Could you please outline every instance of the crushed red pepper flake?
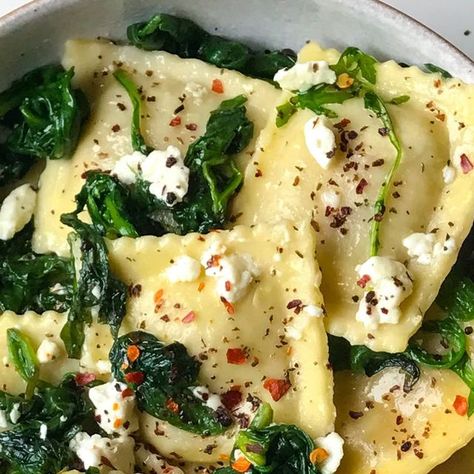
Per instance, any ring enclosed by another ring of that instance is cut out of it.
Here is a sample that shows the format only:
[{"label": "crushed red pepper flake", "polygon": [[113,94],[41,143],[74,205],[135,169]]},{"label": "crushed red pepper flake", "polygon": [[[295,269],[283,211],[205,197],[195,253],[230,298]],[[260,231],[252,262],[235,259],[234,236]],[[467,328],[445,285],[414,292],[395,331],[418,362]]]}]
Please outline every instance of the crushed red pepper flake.
[{"label": "crushed red pepper flake", "polygon": [[227,299],[223,297],[220,297],[220,299],[224,306],[226,310],[229,315],[234,315],[235,313],[235,309],[233,305]]},{"label": "crushed red pepper flake", "polygon": [[468,174],[469,172],[473,170],[474,167],[472,163],[466,154],[462,154],[460,158],[460,160],[461,168],[464,174]]},{"label": "crushed red pepper flake", "polygon": [[135,345],[130,345],[127,349],[127,357],[130,362],[134,362],[139,358],[140,354],[140,349]]},{"label": "crushed red pepper flake", "polygon": [[224,93],[224,87],[222,81],[219,79],[214,79],[212,83],[212,85],[211,90],[216,93],[220,94]]},{"label": "crushed red pepper flake", "polygon": [[179,406],[174,400],[170,399],[169,398],[166,402],[166,406],[168,410],[174,413],[178,413],[179,411]]},{"label": "crushed red pepper flake", "polygon": [[92,373],[86,373],[88,372],[84,373],[77,373],[75,377],[75,381],[77,385],[82,386],[84,386],[96,380],[96,375]]},{"label": "crushed red pepper flake", "polygon": [[468,409],[468,402],[465,396],[457,395],[454,402],[453,403],[453,407],[458,415],[463,416],[467,415]]},{"label": "crushed red pepper flake", "polygon": [[124,379],[125,377],[126,382],[131,383],[138,385],[140,385],[144,380],[144,373],[142,372],[130,372],[126,374],[125,373]]},{"label": "crushed red pepper flake", "polygon": [[357,281],[357,285],[362,288],[365,288],[367,283],[371,280],[371,277],[369,275],[365,274]]},{"label": "crushed red pepper flake", "polygon": [[363,178],[362,178],[358,184],[356,188],[356,194],[361,194],[363,193],[365,188],[368,184],[367,180]]},{"label": "crushed red pepper flake", "polygon": [[291,387],[291,383],[286,379],[279,379],[269,378],[264,381],[263,386],[266,390],[268,390],[271,396],[274,401],[279,401],[288,391]]},{"label": "crushed red pepper flake", "polygon": [[121,395],[123,399],[126,398],[133,396],[134,394],[133,390],[131,388],[127,387],[127,388],[123,390]]},{"label": "crushed red pepper flake", "polygon": [[184,324],[188,324],[192,322],[196,319],[196,315],[194,311],[190,311],[188,314],[183,317],[182,321]]},{"label": "crushed red pepper flake", "polygon": [[229,390],[221,395],[221,399],[222,403],[228,410],[232,410],[242,402],[243,395],[239,387],[234,387]]},{"label": "crushed red pepper flake", "polygon": [[169,126],[174,127],[181,125],[181,118],[182,117],[176,116],[169,122]]},{"label": "crushed red pepper flake", "polygon": [[202,292],[205,287],[205,283],[204,282],[200,282],[198,286],[198,291],[201,292]]},{"label": "crushed red pepper flake", "polygon": [[245,351],[240,348],[228,348],[227,351],[226,355],[227,361],[229,364],[238,365],[242,365],[246,363],[247,361],[247,355]]}]

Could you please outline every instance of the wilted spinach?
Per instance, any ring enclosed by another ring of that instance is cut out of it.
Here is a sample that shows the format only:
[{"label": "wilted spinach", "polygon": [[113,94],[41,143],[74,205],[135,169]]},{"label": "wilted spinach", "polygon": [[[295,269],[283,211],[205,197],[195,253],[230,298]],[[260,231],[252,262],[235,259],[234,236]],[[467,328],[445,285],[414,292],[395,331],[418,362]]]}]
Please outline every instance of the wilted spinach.
[{"label": "wilted spinach", "polygon": [[271,80],[279,69],[290,67],[295,63],[296,54],[291,50],[257,52],[242,43],[210,34],[193,22],[189,20],[166,14],[157,14],[145,22],[137,23],[129,26],[127,32],[128,39],[133,45],[146,50],[163,50],[180,56],[184,58],[197,58],[220,67],[239,71],[250,76]]},{"label": "wilted spinach", "polygon": [[90,225],[86,224],[79,220],[76,213],[62,214],[61,219],[62,223],[73,228],[75,232],[70,234],[69,240],[75,268],[73,286],[72,299],[68,315],[68,320],[60,333],[70,358],[79,358],[84,340],[84,332],[85,324],[91,324],[93,313],[97,314],[99,322],[109,325],[113,336],[117,336],[121,323],[126,311],[126,302],[127,294],[125,284],[113,276],[109,264],[107,247],[101,235]]},{"label": "wilted spinach", "polygon": [[[272,473],[289,474],[320,474],[321,471],[317,465],[312,463],[310,459],[311,452],[315,449],[315,445],[311,438],[303,431],[294,425],[278,424],[272,424],[273,418],[273,413],[269,404],[262,404],[249,428],[241,431],[237,434],[234,450],[231,456],[231,467],[237,460],[234,455],[236,449],[241,451],[243,457],[250,463],[249,469],[245,471],[254,474]],[[225,467],[217,470],[216,473],[223,474],[237,472],[233,469]]]},{"label": "wilted spinach", "polygon": [[[202,401],[193,394],[192,387],[199,385],[197,381],[200,367],[200,363],[188,354],[185,347],[177,342],[166,346],[153,335],[140,331],[136,331],[120,337],[115,342],[110,353],[113,374],[116,379],[129,384],[135,391],[139,408],[154,416],[182,429],[205,436],[223,433],[232,423],[232,418],[223,406],[216,411],[204,405]],[[131,360],[128,356],[131,346],[134,354],[140,354]]]},{"label": "wilted spinach", "polygon": [[88,103],[83,93],[79,90],[73,89],[71,81],[75,70],[66,71],[60,66],[45,66],[32,71],[13,83],[10,88],[0,94],[0,127],[6,130],[6,141],[0,146],[0,185],[20,177],[26,172],[36,159],[43,158],[56,159],[69,158],[76,147],[82,123],[88,114]]},{"label": "wilted spinach", "polygon": [[433,73],[439,73],[444,79],[448,79],[453,77],[449,72],[442,68],[438,66],[431,63],[425,63],[424,66],[424,70],[425,68],[426,72]]},{"label": "wilted spinach", "polygon": [[[211,113],[204,135],[199,138],[189,147],[184,161],[190,172],[188,192],[183,201],[171,207],[149,192],[150,184],[139,175],[135,183],[127,186],[106,173],[92,172],[88,174],[84,187],[76,197],[77,205],[76,216],[86,207],[96,230],[102,235],[112,238],[120,236],[161,235],[169,232],[184,235],[191,232],[207,232],[213,229],[222,228],[226,219],[230,201],[241,185],[243,177],[234,160],[234,156],[243,150],[249,143],[253,135],[253,123],[246,117],[245,96],[238,96],[230,100],[223,101],[219,107]],[[140,132],[140,112],[136,113],[141,103],[133,98],[137,89],[127,74],[120,70],[120,82],[127,85],[126,89],[131,96],[134,107],[132,134],[132,143],[136,151],[150,151]]]},{"label": "wilted spinach", "polygon": [[72,283],[72,267],[70,259],[59,257],[53,254],[45,255],[40,255],[33,252],[31,246],[31,241],[33,230],[33,225],[31,221],[27,226],[8,241],[0,241],[0,295],[0,312],[8,310],[21,314],[29,310],[41,313],[47,310],[64,311],[68,308],[71,299]]},{"label": "wilted spinach", "polygon": [[[0,410],[10,413],[15,408],[19,414],[19,418],[16,424],[12,424],[7,431],[0,432],[0,468],[3,472],[23,474],[50,474],[58,472],[71,465],[75,459],[75,455],[69,450],[69,442],[77,432],[86,430],[90,432],[97,429],[97,425],[94,421],[94,411],[85,392],[85,387],[76,385],[74,375],[68,375],[57,387],[38,380],[36,393],[28,399],[25,395],[15,396],[0,391]],[[45,425],[45,440],[40,435],[41,425]]]}]

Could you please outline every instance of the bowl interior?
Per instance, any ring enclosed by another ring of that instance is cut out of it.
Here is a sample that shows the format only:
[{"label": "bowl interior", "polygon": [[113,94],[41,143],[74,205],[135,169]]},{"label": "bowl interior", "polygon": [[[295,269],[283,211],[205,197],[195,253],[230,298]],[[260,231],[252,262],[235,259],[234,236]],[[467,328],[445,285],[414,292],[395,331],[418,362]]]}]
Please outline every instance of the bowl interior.
[{"label": "bowl interior", "polygon": [[341,0],[178,0],[169,1],[160,0],[38,0],[0,19],[0,62],[2,69],[0,80],[0,90],[4,88],[15,78],[34,67],[60,59],[64,42],[70,38],[92,38],[100,35],[118,40],[125,39],[126,25],[146,18],[156,12],[167,12],[191,18],[209,30],[220,32],[224,35],[240,39],[251,44],[275,48],[282,47],[300,48],[306,40],[313,39],[326,46],[341,48],[350,45],[356,45],[381,59],[393,58],[410,64],[436,63],[469,82],[474,82],[474,64],[458,50],[434,33],[408,17],[375,0],[360,0],[356,2]]}]

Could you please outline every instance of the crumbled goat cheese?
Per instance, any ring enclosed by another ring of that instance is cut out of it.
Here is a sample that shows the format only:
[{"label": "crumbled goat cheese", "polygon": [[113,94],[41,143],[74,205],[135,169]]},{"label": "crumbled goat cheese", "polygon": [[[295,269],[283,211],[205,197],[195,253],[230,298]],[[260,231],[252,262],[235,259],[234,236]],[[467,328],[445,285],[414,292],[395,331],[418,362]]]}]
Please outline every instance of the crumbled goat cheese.
[{"label": "crumbled goat cheese", "polygon": [[332,432],[326,436],[315,438],[316,446],[323,449],[327,452],[328,456],[325,460],[318,465],[322,474],[334,474],[338,469],[344,454],[343,450],[344,440],[338,433]]},{"label": "crumbled goat cheese", "polygon": [[83,463],[86,470],[92,467],[100,467],[104,465],[103,462],[104,458],[116,469],[125,474],[133,474],[135,461],[134,456],[134,447],[135,443],[133,438],[129,436],[122,436],[111,439],[102,437],[98,434],[90,435],[84,432],[78,432],[70,442],[69,447],[78,457]]},{"label": "crumbled goat cheese", "polygon": [[127,385],[121,383],[114,380],[114,381],[91,388],[88,395],[95,408],[95,414],[102,429],[108,434],[117,433],[121,434],[132,433],[138,430],[138,416],[136,404],[136,399],[133,393],[124,392],[127,387]]},{"label": "crumbled goat cheese", "polygon": [[341,199],[341,195],[337,192],[332,190],[328,190],[321,193],[321,199],[323,203],[326,207],[330,207],[336,209],[340,207]]},{"label": "crumbled goat cheese", "polygon": [[188,190],[189,178],[189,169],[185,166],[180,150],[173,146],[169,146],[165,151],[154,150],[147,156],[139,152],[135,152],[131,155],[126,155],[119,159],[112,170],[111,174],[115,176],[123,183],[127,185],[135,183],[139,176],[150,184],[149,189],[150,193],[154,195],[171,207],[182,201]]},{"label": "crumbled goat cheese", "polygon": [[39,435],[40,439],[45,440],[46,440],[47,436],[48,428],[46,424],[42,423],[40,426]]},{"label": "crumbled goat cheese", "polygon": [[453,183],[456,177],[456,170],[453,166],[449,165],[446,165],[443,169],[442,171],[444,183],[447,184]]},{"label": "crumbled goat cheese", "polygon": [[207,387],[203,386],[198,386],[191,389],[194,396],[204,402],[205,406],[215,411],[216,411],[223,406],[220,395],[213,394],[209,391]]},{"label": "crumbled goat cheese", "polygon": [[49,288],[50,293],[57,295],[65,295],[66,293],[66,288],[62,285],[60,283],[56,283],[56,284]]},{"label": "crumbled goat cheese", "polygon": [[201,265],[199,261],[193,258],[186,255],[184,255],[176,258],[171,266],[167,268],[166,273],[169,280],[174,283],[179,282],[191,282],[196,280],[199,276],[201,272]]},{"label": "crumbled goat cheese", "polygon": [[217,282],[217,291],[220,297],[231,303],[238,301],[246,294],[248,287],[255,277],[259,276],[259,271],[251,257],[246,254],[234,254],[226,255],[223,253],[213,253],[220,250],[216,247],[212,247],[204,253],[200,263],[204,266],[206,275],[216,278]]},{"label": "crumbled goat cheese", "polygon": [[61,356],[61,349],[59,345],[55,342],[47,338],[44,338],[37,350],[37,358],[40,363],[45,364],[53,361],[57,359]]},{"label": "crumbled goat cheese", "polygon": [[144,445],[140,443],[136,445],[135,452],[135,456],[136,464],[140,469],[143,474],[183,474],[183,471],[179,468],[168,463],[167,460],[155,452],[151,451]]},{"label": "crumbled goat cheese", "polygon": [[334,71],[330,69],[329,64],[325,61],[309,61],[311,62],[299,63],[288,69],[282,69],[277,72],[274,77],[274,81],[278,83],[282,89],[293,91],[298,91],[302,92],[306,91],[312,87],[321,83],[332,84],[336,82],[336,75]]},{"label": "crumbled goat cheese", "polygon": [[431,233],[414,233],[403,239],[402,243],[408,251],[408,255],[414,259],[418,263],[424,265],[430,265],[438,257],[442,255],[453,253],[456,248],[455,240],[447,234],[444,243],[436,242],[437,238],[435,234]]},{"label": "crumbled goat cheese", "polygon": [[200,84],[199,84],[195,82],[190,82],[186,84],[184,91],[186,95],[191,97],[195,100],[192,101],[197,105],[201,105],[202,103],[202,97],[208,93],[208,89]]},{"label": "crumbled goat cheese", "polygon": [[305,124],[304,131],[306,145],[309,152],[320,166],[324,169],[328,168],[336,153],[336,139],[329,120],[321,116],[317,116],[311,119]]},{"label": "crumbled goat cheese", "polygon": [[164,201],[167,205],[171,207],[182,201],[188,191],[189,177],[189,169],[184,165],[184,161],[179,150],[175,147],[169,145],[166,151],[161,151],[155,150],[148,155],[141,165],[143,178],[150,183],[149,191],[159,199]]},{"label": "crumbled goat cheese", "polygon": [[13,424],[16,424],[19,420],[21,416],[20,408],[20,404],[19,403],[15,403],[12,408],[12,409],[9,414],[10,420]]},{"label": "crumbled goat cheese", "polygon": [[367,328],[375,329],[380,324],[397,324],[401,316],[400,304],[412,293],[413,287],[412,279],[405,265],[388,257],[375,256],[370,258],[361,265],[356,267],[359,276],[364,282],[366,290],[363,297],[360,302],[359,308],[356,314],[356,319],[364,324]]},{"label": "crumbled goat cheese", "polygon": [[100,375],[111,373],[112,369],[110,360],[103,359],[99,359],[96,363],[96,368],[99,374],[102,374]]},{"label": "crumbled goat cheese", "polygon": [[10,429],[10,425],[7,418],[7,412],[4,410],[0,410],[0,432]]},{"label": "crumbled goat cheese", "polygon": [[18,232],[24,228],[27,223],[31,220],[36,204],[37,193],[32,188],[30,184],[25,184],[13,190],[4,200],[0,208],[0,240],[9,240]]},{"label": "crumbled goat cheese", "polygon": [[141,168],[141,165],[147,156],[139,152],[135,151],[131,155],[127,155],[123,156],[115,163],[114,167],[111,172],[112,175],[117,177],[123,184],[128,185],[134,184],[136,181]]},{"label": "crumbled goat cheese", "polygon": [[303,336],[304,331],[312,318],[318,318],[323,316],[324,312],[322,308],[318,306],[314,305],[308,305],[304,307],[302,313],[292,316],[291,323],[285,327],[287,337],[296,340],[300,340]]}]

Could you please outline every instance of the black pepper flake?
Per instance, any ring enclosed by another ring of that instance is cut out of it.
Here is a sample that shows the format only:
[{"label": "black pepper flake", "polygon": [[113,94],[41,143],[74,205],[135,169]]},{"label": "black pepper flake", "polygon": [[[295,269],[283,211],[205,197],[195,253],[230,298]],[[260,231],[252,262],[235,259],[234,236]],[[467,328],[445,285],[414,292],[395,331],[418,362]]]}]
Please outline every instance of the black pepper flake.
[{"label": "black pepper flake", "polygon": [[351,411],[353,410],[349,411],[349,415],[352,419],[356,420],[364,416],[363,412],[361,412]]},{"label": "black pepper flake", "polygon": [[407,441],[403,443],[400,448],[402,452],[406,452],[410,450],[412,446],[412,443],[409,441]]},{"label": "black pepper flake", "polygon": [[118,106],[119,110],[124,111],[128,108],[124,105],[126,104],[121,103],[117,103],[117,108]]},{"label": "black pepper flake", "polygon": [[389,129],[387,127],[383,127],[378,129],[378,133],[382,136],[387,136],[389,133]]},{"label": "black pepper flake", "polygon": [[474,331],[473,327],[469,326],[467,326],[464,330],[465,334],[467,335],[471,335]]},{"label": "black pepper flake", "polygon": [[183,111],[185,108],[183,104],[181,104],[181,105],[177,107],[174,111],[174,113],[175,115]]},{"label": "black pepper flake", "polygon": [[173,166],[177,163],[177,159],[173,156],[169,156],[166,160],[166,166],[167,168],[171,168]]},{"label": "black pepper flake", "polygon": [[379,167],[384,165],[384,159],[378,159],[373,162],[372,163],[372,167]]},{"label": "black pepper flake", "polygon": [[116,124],[114,126],[113,124],[112,131],[115,133],[119,132],[121,129],[120,125]]},{"label": "black pepper flake", "polygon": [[174,193],[170,192],[169,191],[166,195],[166,202],[169,206],[170,205],[174,203],[176,199],[176,195]]}]

